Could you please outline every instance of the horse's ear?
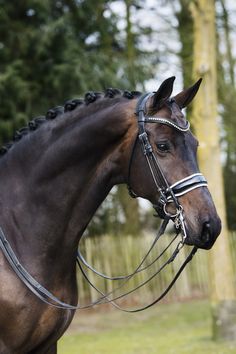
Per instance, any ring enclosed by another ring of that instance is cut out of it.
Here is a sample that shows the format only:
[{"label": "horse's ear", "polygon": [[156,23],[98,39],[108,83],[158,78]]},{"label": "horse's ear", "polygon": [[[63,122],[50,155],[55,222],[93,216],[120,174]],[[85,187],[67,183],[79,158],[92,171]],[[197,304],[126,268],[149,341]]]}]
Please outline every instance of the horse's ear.
[{"label": "horse's ear", "polygon": [[193,99],[198,91],[199,88],[202,81],[201,77],[194,85],[189,88],[184,90],[175,96],[174,98],[176,102],[181,109],[187,106]]},{"label": "horse's ear", "polygon": [[163,81],[158,90],[157,90],[152,98],[151,109],[152,111],[156,111],[160,109],[164,103],[170,96],[172,92],[173,88],[173,85],[175,78],[174,76]]}]

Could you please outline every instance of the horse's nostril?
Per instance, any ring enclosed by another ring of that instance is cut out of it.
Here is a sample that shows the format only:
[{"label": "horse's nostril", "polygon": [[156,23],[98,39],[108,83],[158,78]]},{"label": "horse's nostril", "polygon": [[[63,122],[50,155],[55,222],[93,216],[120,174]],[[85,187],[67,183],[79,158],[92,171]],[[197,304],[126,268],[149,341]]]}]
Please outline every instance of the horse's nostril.
[{"label": "horse's nostril", "polygon": [[201,237],[202,241],[208,243],[210,241],[211,235],[211,226],[210,222],[204,222],[203,226],[202,231]]}]

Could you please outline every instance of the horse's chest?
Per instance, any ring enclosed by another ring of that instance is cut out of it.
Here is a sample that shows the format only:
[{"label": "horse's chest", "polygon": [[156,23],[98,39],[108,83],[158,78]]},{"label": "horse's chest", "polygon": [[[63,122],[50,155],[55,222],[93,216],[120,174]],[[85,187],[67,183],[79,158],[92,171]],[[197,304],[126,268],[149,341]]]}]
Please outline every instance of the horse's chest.
[{"label": "horse's chest", "polygon": [[71,311],[67,311],[50,308],[43,311],[41,307],[43,305],[36,306],[31,303],[24,307],[14,306],[14,310],[8,302],[5,307],[6,311],[0,314],[0,354],[5,353],[25,353],[33,351],[36,353],[38,349],[41,353],[43,348],[54,343],[59,339],[71,322],[73,315]]},{"label": "horse's chest", "polygon": [[55,343],[63,334],[71,322],[73,315],[72,311],[67,311],[53,308],[49,308],[39,316],[37,324],[33,333],[32,334],[31,339],[35,346],[36,341],[38,344],[37,346],[44,346],[45,342],[48,346],[48,343]]},{"label": "horse's chest", "polygon": [[[67,311],[47,306],[41,302],[32,294],[28,290],[12,272],[7,270],[3,265],[0,271],[0,309],[0,354],[11,353],[26,353],[36,349],[35,348],[42,348],[49,343],[55,343],[61,336],[69,325],[73,316],[73,311]],[[70,295],[68,301],[71,301]]]}]

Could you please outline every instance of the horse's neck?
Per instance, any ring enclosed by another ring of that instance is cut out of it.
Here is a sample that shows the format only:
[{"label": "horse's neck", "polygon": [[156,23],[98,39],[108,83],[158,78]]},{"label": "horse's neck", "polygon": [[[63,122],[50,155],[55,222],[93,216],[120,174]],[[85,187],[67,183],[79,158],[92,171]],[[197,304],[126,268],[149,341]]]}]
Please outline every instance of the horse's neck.
[{"label": "horse's neck", "polygon": [[[77,120],[72,124],[68,124],[67,129],[62,125],[62,129],[54,123],[39,130],[38,134],[45,129],[48,140],[44,137],[43,142],[44,148],[40,145],[43,140],[36,136],[34,147],[29,157],[25,149],[25,160],[21,160],[21,166],[16,159],[17,155],[12,153],[12,161],[6,171],[1,171],[2,179],[7,179],[5,186],[0,186],[1,200],[3,207],[3,226],[20,248],[25,242],[31,250],[36,256],[43,251],[46,258],[50,255],[52,259],[63,256],[66,262],[66,256],[70,257],[75,250],[79,239],[91,218],[114,184],[123,182],[124,174],[121,167],[121,153],[124,149],[125,139],[130,123],[124,124],[124,116],[122,120],[113,113],[112,108],[105,113],[101,112],[81,122]],[[33,152],[37,155],[37,160],[33,164],[34,159]],[[41,154],[37,153],[41,148]]]}]

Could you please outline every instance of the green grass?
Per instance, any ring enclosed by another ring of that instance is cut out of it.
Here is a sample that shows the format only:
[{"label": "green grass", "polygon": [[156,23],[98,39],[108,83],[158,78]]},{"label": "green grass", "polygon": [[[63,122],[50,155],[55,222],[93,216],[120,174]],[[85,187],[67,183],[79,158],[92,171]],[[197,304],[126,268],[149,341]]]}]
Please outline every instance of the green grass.
[{"label": "green grass", "polygon": [[220,342],[214,342],[211,338],[211,325],[210,308],[209,303],[201,301],[196,301],[191,303],[179,304],[163,304],[138,314],[127,314],[116,311],[100,312],[78,312],[71,327],[64,336],[59,343],[59,354],[186,354],[225,354],[236,353],[236,343]]}]

